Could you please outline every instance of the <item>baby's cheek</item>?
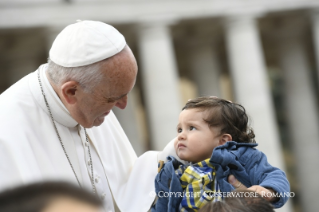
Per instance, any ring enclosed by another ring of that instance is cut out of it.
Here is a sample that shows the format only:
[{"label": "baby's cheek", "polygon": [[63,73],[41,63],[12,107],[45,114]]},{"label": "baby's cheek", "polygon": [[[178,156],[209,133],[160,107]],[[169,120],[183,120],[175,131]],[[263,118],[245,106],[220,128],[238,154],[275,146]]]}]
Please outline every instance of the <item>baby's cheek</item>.
[{"label": "baby's cheek", "polygon": [[176,146],[178,142],[178,140],[176,136],[174,143],[174,146]]},{"label": "baby's cheek", "polygon": [[175,153],[176,151],[177,156],[179,156],[179,151],[176,144],[175,146],[174,144]]},{"label": "baby's cheek", "polygon": [[174,148],[177,153],[177,147],[178,141],[177,138],[174,142]]}]

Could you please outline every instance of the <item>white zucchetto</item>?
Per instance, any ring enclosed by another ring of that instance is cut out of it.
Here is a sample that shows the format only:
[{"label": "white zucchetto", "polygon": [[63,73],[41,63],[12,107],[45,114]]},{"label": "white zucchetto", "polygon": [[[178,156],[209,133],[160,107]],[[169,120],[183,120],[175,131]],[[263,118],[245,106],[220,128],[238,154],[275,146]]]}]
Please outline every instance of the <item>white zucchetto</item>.
[{"label": "white zucchetto", "polygon": [[86,20],[84,21],[79,21],[64,28],[58,35],[54,41],[50,50],[49,55],[50,59],[55,63],[61,66],[66,67],[76,67],[88,65],[92,64],[113,56],[121,51],[125,47],[126,43],[124,36],[117,30],[113,26],[97,21],[90,21]]}]

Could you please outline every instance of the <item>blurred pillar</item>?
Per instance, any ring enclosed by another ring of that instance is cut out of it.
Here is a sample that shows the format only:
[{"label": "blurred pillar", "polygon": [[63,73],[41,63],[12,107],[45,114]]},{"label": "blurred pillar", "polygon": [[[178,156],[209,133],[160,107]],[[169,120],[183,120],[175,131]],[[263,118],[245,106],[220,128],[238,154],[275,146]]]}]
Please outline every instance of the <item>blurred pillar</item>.
[{"label": "blurred pillar", "polygon": [[227,47],[235,97],[235,99],[245,107],[252,120],[252,126],[256,135],[256,140],[259,145],[259,149],[263,151],[268,157],[269,162],[273,165],[282,168],[284,167],[283,163],[281,146],[279,139],[277,126],[275,118],[275,114],[266,71],[263,54],[263,50],[260,42],[258,29],[254,17],[245,16],[240,17],[234,17],[226,19],[226,35]]},{"label": "blurred pillar", "polygon": [[128,103],[125,109],[124,110],[118,109],[120,108],[115,107],[112,109],[120,123],[127,136],[135,151],[138,156],[145,152],[146,151],[146,147],[145,142],[143,138],[142,131],[140,128],[141,127],[138,122],[138,105],[137,101],[140,99],[136,97],[138,96],[136,89],[133,89],[128,96]]},{"label": "blurred pillar", "polygon": [[317,10],[312,13],[312,29],[313,35],[314,47],[316,59],[317,69],[317,82],[319,86],[319,10]]},{"label": "blurred pillar", "polygon": [[192,75],[197,85],[198,91],[199,96],[216,96],[221,97],[220,80],[220,69],[219,62],[217,56],[216,47],[215,42],[205,39],[198,38],[198,40],[192,42],[191,44],[190,59]]},{"label": "blurred pillar", "polygon": [[53,27],[49,27],[44,30],[44,33],[46,40],[47,57],[49,57],[49,50],[50,50],[53,43],[58,34],[62,31],[64,27],[60,27],[57,26]]},{"label": "blurred pillar", "polygon": [[[259,33],[255,18],[251,16],[235,16],[225,19],[226,40],[234,92],[236,101],[242,104],[246,109],[250,117],[252,126],[256,135],[256,141],[259,145],[258,149],[264,152],[267,156],[269,163],[284,170],[285,170],[277,125],[275,117],[275,112],[268,81],[263,52],[259,36]],[[275,211],[286,212],[292,211],[291,204],[287,203],[284,207]]]},{"label": "blurred pillar", "polygon": [[307,212],[317,211],[319,207],[319,202],[317,199],[317,192],[319,189],[319,185],[318,181],[319,177],[318,163],[319,159],[319,131],[318,114],[317,116],[314,88],[313,89],[310,73],[310,68],[308,63],[304,45],[302,42],[301,32],[306,31],[301,28],[296,28],[297,22],[290,20],[291,25],[283,29],[281,26],[282,33],[278,29],[277,33],[281,35],[278,46],[280,47],[280,64],[284,74],[285,100],[288,118],[288,125],[290,129],[290,138],[293,144],[296,157],[296,168],[300,185],[301,194],[299,196],[302,202],[302,211]]},{"label": "blurred pillar", "polygon": [[151,148],[157,150],[162,150],[169,141],[177,135],[176,131],[176,127],[178,120],[179,112],[181,111],[180,98],[178,87],[178,72],[175,57],[174,49],[168,25],[159,23],[145,24],[140,25],[138,40],[139,46],[139,51],[141,62],[141,73],[143,81],[143,86],[147,111],[151,134]]},{"label": "blurred pillar", "polygon": [[[236,16],[225,19],[225,22],[227,47],[235,97],[236,101],[242,104],[246,109],[250,117],[254,131],[256,135],[256,140],[259,145],[258,149],[264,152],[267,156],[269,163],[284,170],[284,165],[281,147],[273,103],[270,91],[264,59],[263,51],[259,37],[259,33],[255,18],[251,16]],[[290,202],[285,205],[285,206],[275,211],[288,212],[292,211]]]},{"label": "blurred pillar", "polygon": [[41,33],[35,31],[34,34],[31,30],[29,31],[22,31],[20,36],[19,34],[12,35],[14,40],[13,44],[6,52],[5,59],[8,64],[7,71],[7,77],[6,82],[7,80],[8,85],[11,85],[30,73],[35,71],[41,64],[38,64],[39,55],[41,54],[43,45],[40,41],[41,41]]}]

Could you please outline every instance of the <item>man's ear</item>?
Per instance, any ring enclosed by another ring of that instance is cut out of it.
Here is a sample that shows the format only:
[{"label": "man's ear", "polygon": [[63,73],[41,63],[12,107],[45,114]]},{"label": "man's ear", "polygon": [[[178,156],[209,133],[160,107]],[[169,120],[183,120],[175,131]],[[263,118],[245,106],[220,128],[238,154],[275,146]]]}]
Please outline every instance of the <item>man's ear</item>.
[{"label": "man's ear", "polygon": [[79,86],[78,82],[73,81],[69,81],[62,84],[61,88],[61,92],[64,99],[68,104],[73,104],[77,102],[77,95],[76,95],[78,91],[79,87]]},{"label": "man's ear", "polygon": [[219,140],[219,145],[223,145],[227,142],[230,141],[232,141],[232,136],[229,134],[225,134],[221,135],[221,136]]}]

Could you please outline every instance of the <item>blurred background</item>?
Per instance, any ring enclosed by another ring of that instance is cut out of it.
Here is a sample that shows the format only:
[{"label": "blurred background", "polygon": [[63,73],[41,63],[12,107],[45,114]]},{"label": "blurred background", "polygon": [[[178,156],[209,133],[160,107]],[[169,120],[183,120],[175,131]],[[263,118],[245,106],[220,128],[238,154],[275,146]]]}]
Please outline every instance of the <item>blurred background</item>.
[{"label": "blurred background", "polygon": [[179,113],[187,100],[199,96],[218,96],[242,104],[250,116],[260,150],[266,153],[270,163],[285,170],[291,184],[291,190],[295,195],[286,206],[278,211],[310,212],[319,211],[319,204],[316,193],[319,189],[319,106],[319,0],[314,0],[141,0],[0,0],[0,92],[4,91],[25,75],[36,70],[41,64],[46,63],[50,47],[57,34],[67,25],[73,23],[77,20],[98,20],[115,26],[125,37],[138,60],[139,72],[136,85],[130,94],[129,102],[125,111],[113,109],[138,155],[148,150],[160,150],[176,136],[176,127]]}]

